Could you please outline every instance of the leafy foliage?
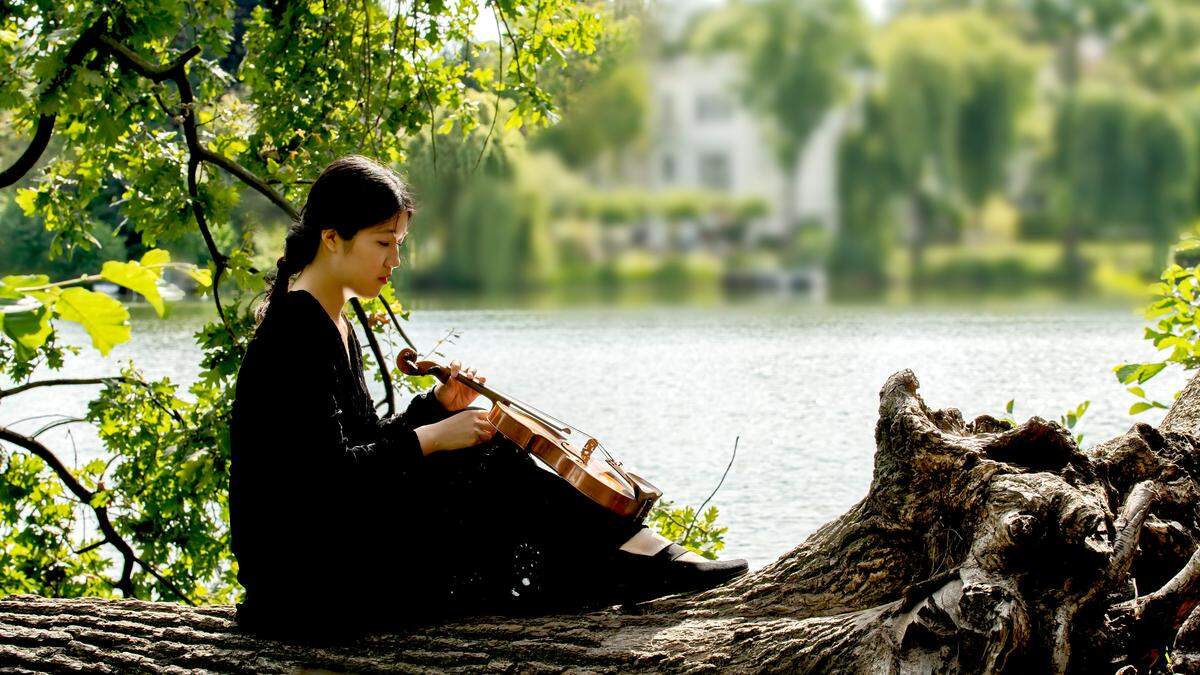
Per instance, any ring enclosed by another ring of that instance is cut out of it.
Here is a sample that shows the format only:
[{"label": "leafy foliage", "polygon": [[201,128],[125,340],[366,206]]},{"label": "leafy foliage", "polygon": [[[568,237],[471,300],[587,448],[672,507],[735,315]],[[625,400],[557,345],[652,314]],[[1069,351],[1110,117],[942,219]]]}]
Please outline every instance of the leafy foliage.
[{"label": "leafy foliage", "polygon": [[[1085,400],[1072,409],[1069,410],[1059,415],[1057,422],[1072,433],[1090,406],[1090,400]],[[1012,428],[1018,424],[1014,418],[1015,399],[1010,399],[1006,404],[1005,408],[1006,416],[1001,418],[1001,421],[1007,422]],[[1082,445],[1084,434],[1081,432],[1072,435],[1077,445]]]},{"label": "leafy foliage", "polygon": [[1114,367],[1115,376],[1138,401],[1131,405],[1129,414],[1139,414],[1148,410],[1169,408],[1168,404],[1148,396],[1142,386],[1172,364],[1177,364],[1185,370],[1193,370],[1200,366],[1200,333],[1196,323],[1200,316],[1200,268],[1195,261],[1195,252],[1200,249],[1200,230],[1184,237],[1175,248],[1176,261],[1184,261],[1188,266],[1172,263],[1162,273],[1159,281],[1151,285],[1150,290],[1152,296],[1144,311],[1144,318],[1152,324],[1145,328],[1144,337],[1161,351],[1170,350],[1161,360],[1141,363],[1123,363]]},{"label": "leafy foliage", "polygon": [[1155,264],[1165,264],[1167,246],[1176,237],[1176,227],[1194,211],[1196,170],[1194,133],[1170,101],[1112,86],[1088,86],[1073,94],[1072,100],[1060,108],[1056,121],[1055,168],[1057,174],[1056,207],[1092,230],[1133,225],[1143,228],[1159,248]]},{"label": "leafy foliage", "polygon": [[699,518],[694,507],[685,505],[681,506],[670,500],[659,499],[646,517],[646,523],[652,527],[665,537],[708,559],[716,559],[718,552],[724,548],[724,534],[728,528],[716,526],[716,521],[719,512],[716,506],[709,506]]}]

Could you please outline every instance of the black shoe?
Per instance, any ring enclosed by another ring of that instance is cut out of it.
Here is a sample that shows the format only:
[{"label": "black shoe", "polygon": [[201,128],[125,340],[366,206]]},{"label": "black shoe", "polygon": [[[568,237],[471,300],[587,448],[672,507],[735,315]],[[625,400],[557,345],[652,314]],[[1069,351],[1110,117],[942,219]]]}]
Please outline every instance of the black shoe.
[{"label": "black shoe", "polygon": [[639,602],[666,595],[696,591],[717,586],[748,572],[748,563],[744,559],[691,561],[678,559],[689,550],[675,543],[671,543],[662,550],[650,556],[632,553],[619,549],[614,554],[614,564],[617,577],[616,596],[620,602]]}]

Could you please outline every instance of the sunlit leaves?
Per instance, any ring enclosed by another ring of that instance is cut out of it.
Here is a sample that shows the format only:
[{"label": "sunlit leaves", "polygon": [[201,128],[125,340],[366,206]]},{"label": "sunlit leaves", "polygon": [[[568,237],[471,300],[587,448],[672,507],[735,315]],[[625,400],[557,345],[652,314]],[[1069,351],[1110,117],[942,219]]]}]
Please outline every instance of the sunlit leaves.
[{"label": "sunlit leaves", "polygon": [[[1167,404],[1151,398],[1140,385],[1146,383],[1172,364],[1178,364],[1186,370],[1193,370],[1200,366],[1200,272],[1200,267],[1193,265],[1185,267],[1176,262],[1164,268],[1159,281],[1149,287],[1154,296],[1144,310],[1144,318],[1153,323],[1145,328],[1145,339],[1151,341],[1157,349],[1167,352],[1160,361],[1141,363],[1123,363],[1112,368],[1117,380],[1127,386],[1127,391],[1140,399],[1131,406],[1129,414],[1137,414],[1157,408],[1168,408]],[[1197,241],[1195,234],[1187,234],[1175,249],[1178,259],[1189,260]]]},{"label": "sunlit leaves", "polygon": [[96,551],[77,554],[73,551],[84,543],[72,541],[84,533],[74,534],[77,514],[65,497],[61,484],[53,478],[42,459],[20,452],[12,452],[0,447],[0,593],[34,593],[63,596],[92,595],[104,596],[113,594],[110,588],[102,579],[109,562]]},{"label": "sunlit leaves", "polygon": [[52,330],[50,323],[50,309],[44,306],[38,306],[30,310],[6,313],[3,324],[3,329],[6,336],[11,339],[15,349],[15,355],[18,360],[27,361],[33,358],[36,352],[46,341]]},{"label": "sunlit leaves", "polygon": [[131,329],[128,323],[129,313],[121,303],[102,293],[76,287],[63,290],[55,307],[56,312],[64,319],[81,323],[89,334],[95,347],[104,355],[111,351],[112,347],[129,339]]},{"label": "sunlit leaves", "polygon": [[164,315],[164,305],[156,284],[159,278],[155,272],[142,266],[136,261],[127,262],[109,261],[104,263],[101,272],[101,277],[108,281],[128,288],[142,294],[153,307],[160,317]]},{"label": "sunlit leaves", "polygon": [[649,513],[645,522],[663,536],[709,559],[716,559],[718,554],[724,547],[724,534],[728,528],[716,526],[718,511],[717,506],[710,506],[698,518],[694,508],[690,506],[678,506],[670,500],[659,499]]},{"label": "sunlit leaves", "polygon": [[30,362],[52,334],[51,319],[55,317],[80,323],[87,331],[97,349],[106,354],[116,345],[130,338],[129,314],[122,304],[104,294],[69,285],[79,282],[104,279],[140,293],[154,306],[160,317],[164,314],[163,302],[157,286],[165,266],[181,267],[204,285],[211,284],[211,273],[189,264],[171,263],[169,251],[154,248],[144,254],[140,261],[108,261],[103,265],[101,274],[51,284],[47,275],[12,275],[0,278],[0,309],[5,317],[0,327],[13,344],[15,358],[19,362]]}]

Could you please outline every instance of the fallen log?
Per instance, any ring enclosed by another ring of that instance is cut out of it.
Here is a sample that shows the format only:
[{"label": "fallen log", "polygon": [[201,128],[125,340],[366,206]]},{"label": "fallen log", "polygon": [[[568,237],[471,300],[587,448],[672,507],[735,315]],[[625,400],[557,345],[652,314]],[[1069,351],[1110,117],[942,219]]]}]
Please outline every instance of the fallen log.
[{"label": "fallen log", "polygon": [[814,672],[1147,672],[1172,668],[1181,673],[1200,666],[1200,617],[1197,576],[1200,384],[1193,378],[1158,428],[1140,423],[1121,435],[1084,452],[1060,424],[1034,417],[1015,427],[985,414],[967,422],[956,408],[930,409],[919,395],[916,377],[908,370],[891,375],[881,390],[873,480],[867,497],[772,564],[715,589],[585,613],[534,617],[474,617],[320,644],[263,639],[237,630],[231,606],[189,607],[129,600],[0,597],[0,667],[18,671],[179,672],[195,669],[222,672],[461,670],[713,671],[720,669]]}]

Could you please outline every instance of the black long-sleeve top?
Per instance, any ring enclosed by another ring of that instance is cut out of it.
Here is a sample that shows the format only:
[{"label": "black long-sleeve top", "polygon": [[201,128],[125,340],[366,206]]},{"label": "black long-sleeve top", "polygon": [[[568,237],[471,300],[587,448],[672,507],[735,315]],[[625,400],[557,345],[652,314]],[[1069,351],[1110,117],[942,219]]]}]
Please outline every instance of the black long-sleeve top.
[{"label": "black long-sleeve top", "polygon": [[421,507],[410,497],[425,460],[413,428],[443,419],[450,414],[429,391],[415,397],[404,412],[380,419],[375,411],[363,374],[359,344],[351,330],[349,359],[338,329],[314,296],[303,290],[293,290],[271,304],[249,345],[239,371],[232,411],[229,511],[233,552],[238,562],[238,579],[246,590],[246,615],[304,620],[303,615],[329,620],[347,609],[350,614],[374,601],[384,602],[383,593],[402,592],[417,604],[422,579],[429,580],[429,570],[405,568],[419,560],[407,546],[416,535],[413,522]]}]

